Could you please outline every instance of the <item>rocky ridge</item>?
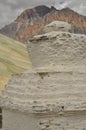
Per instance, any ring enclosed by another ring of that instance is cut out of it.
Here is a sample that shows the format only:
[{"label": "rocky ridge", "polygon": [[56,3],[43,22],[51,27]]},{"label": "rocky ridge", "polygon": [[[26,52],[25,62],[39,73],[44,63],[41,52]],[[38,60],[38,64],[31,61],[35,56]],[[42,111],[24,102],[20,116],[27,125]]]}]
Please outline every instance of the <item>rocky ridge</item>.
[{"label": "rocky ridge", "polygon": [[68,8],[62,9],[63,10],[58,10],[53,7],[50,8],[42,5],[43,6],[40,6],[30,9],[25,10],[15,21],[10,24],[5,26],[5,27],[0,30],[0,33],[4,34],[17,40],[24,42],[24,43],[28,41],[28,39],[29,39],[38,34],[41,34],[42,33],[45,26],[46,25],[52,22],[53,21],[64,21],[70,23],[72,27],[71,30],[71,32],[78,33],[86,34],[86,16],[79,15],[79,14]]}]

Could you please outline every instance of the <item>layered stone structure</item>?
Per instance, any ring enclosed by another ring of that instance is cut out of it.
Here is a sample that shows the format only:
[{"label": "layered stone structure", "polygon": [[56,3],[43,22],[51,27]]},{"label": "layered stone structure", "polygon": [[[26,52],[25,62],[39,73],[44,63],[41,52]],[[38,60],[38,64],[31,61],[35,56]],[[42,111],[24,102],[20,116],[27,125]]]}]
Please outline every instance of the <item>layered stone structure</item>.
[{"label": "layered stone structure", "polygon": [[30,55],[33,67],[33,69],[32,70],[13,77],[9,82],[3,94],[2,98],[1,103],[3,114],[3,129],[6,130],[86,130],[86,97],[85,99],[86,93],[86,36],[82,35],[77,35],[66,32],[59,32],[53,31],[55,32],[52,32],[37,36],[30,40],[28,44],[28,51]]},{"label": "layered stone structure", "polygon": [[54,21],[44,27],[43,31],[46,33],[54,31],[60,31],[69,32],[71,29],[71,25],[69,23],[62,21]]}]

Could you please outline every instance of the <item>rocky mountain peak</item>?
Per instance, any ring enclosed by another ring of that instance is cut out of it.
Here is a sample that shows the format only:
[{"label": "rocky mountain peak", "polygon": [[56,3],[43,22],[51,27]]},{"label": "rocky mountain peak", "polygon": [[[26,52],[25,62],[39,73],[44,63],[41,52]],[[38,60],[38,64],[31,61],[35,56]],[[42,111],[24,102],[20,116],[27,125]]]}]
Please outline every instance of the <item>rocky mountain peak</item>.
[{"label": "rocky mountain peak", "polygon": [[30,17],[34,17],[38,15],[38,16],[43,17],[48,13],[49,13],[53,10],[55,10],[55,8],[53,7],[50,8],[44,5],[39,5],[41,6],[38,6],[34,8],[25,10],[17,19],[22,18],[23,19],[27,18],[26,19],[32,18]]},{"label": "rocky mountain peak", "polygon": [[39,6],[35,7],[36,12],[38,13],[40,17],[42,17],[46,15],[47,13],[51,12],[51,8],[50,8],[46,6],[42,5],[43,6]]},{"label": "rocky mountain peak", "polygon": [[73,11],[73,10],[68,7],[64,8],[60,11],[66,12]]},{"label": "rocky mountain peak", "polygon": [[68,7],[60,10],[57,10],[55,7],[51,6],[53,7],[48,7],[44,5],[40,5],[40,6],[35,7],[31,9],[28,9],[21,13],[21,15],[17,17],[17,19],[15,21],[1,29],[0,32],[1,33],[8,36],[20,41],[24,42],[25,44],[26,42],[26,41],[36,35],[41,34],[45,26],[50,23],[54,21],[63,21],[69,23],[71,26],[71,32],[81,34],[86,34],[86,16],[83,16],[77,13],[71,9],[69,8]]}]

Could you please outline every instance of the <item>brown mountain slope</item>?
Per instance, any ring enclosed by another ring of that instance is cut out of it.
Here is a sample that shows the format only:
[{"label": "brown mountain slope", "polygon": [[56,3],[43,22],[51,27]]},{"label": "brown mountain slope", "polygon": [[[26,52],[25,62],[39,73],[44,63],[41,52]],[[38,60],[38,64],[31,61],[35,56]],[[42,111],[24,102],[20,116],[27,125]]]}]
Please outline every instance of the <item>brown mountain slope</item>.
[{"label": "brown mountain slope", "polygon": [[15,21],[1,29],[0,32],[1,33],[18,40],[24,42],[28,41],[27,40],[35,35],[42,33],[42,31],[45,25],[50,23],[51,22],[55,20],[61,21],[65,21],[71,24],[72,26],[71,32],[78,33],[86,34],[86,16],[79,15],[79,14],[68,8],[65,8],[61,10],[57,10],[53,7],[50,8],[45,6],[39,6],[37,7],[36,7],[32,9],[28,9],[23,12]]}]

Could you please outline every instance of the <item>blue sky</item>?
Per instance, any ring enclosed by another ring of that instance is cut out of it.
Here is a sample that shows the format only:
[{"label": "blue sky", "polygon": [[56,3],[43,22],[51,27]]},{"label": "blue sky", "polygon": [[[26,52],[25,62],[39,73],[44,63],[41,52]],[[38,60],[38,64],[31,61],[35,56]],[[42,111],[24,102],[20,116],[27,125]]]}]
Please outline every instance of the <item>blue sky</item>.
[{"label": "blue sky", "polygon": [[54,6],[58,9],[63,9],[61,8],[69,7],[79,13],[86,16],[86,0],[0,0],[0,28],[7,24],[8,24],[14,20],[18,15],[20,15],[21,12],[28,8],[31,8],[38,5],[45,5],[49,6],[53,5]]}]

